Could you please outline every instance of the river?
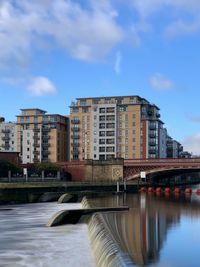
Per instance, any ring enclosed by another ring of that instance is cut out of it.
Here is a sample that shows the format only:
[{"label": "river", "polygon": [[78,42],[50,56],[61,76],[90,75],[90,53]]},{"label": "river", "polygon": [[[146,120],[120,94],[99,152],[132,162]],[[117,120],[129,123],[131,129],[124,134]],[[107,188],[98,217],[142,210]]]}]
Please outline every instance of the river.
[{"label": "river", "polygon": [[[91,200],[98,206],[107,206],[128,205],[131,209],[127,212],[120,212],[104,213],[103,216],[105,222],[110,229],[113,238],[120,249],[130,260],[133,266],[172,267],[200,267],[199,256],[200,251],[199,247],[200,233],[200,197],[195,193],[196,189],[194,187],[192,195],[181,195],[149,194],[145,193],[139,194],[129,194],[117,195]],[[95,266],[95,260],[91,249],[87,226],[85,224],[69,225],[50,228],[45,226],[49,218],[59,210],[70,208],[79,208],[80,204],[37,203],[39,204],[14,205],[0,206],[0,266],[5,267],[25,267],[29,266],[46,267],[56,266],[79,267],[84,266],[91,267]]]},{"label": "river", "polygon": [[74,208],[80,208],[80,204],[68,204],[46,203],[39,203],[35,204],[0,206],[0,267],[52,267],[69,266],[78,267],[82,266],[95,267],[93,255],[91,251],[88,233],[87,225],[83,224],[72,225],[68,225],[50,228],[45,226],[50,217],[58,211],[63,209]]}]

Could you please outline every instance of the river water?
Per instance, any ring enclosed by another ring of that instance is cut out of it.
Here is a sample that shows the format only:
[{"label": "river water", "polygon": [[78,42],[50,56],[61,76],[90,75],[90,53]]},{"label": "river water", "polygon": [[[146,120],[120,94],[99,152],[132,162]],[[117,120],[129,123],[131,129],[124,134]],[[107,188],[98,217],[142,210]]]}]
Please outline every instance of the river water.
[{"label": "river water", "polygon": [[[200,267],[200,250],[199,246],[200,238],[200,198],[193,189],[192,195],[160,195],[143,193],[141,194],[130,194],[116,195],[92,200],[96,206],[117,206],[126,205],[130,207],[129,212],[112,212],[103,214],[104,221],[110,229],[113,238],[120,249],[130,260],[133,266],[172,267]],[[0,206],[0,266],[5,267],[25,267],[29,266],[46,267],[56,266],[79,267],[84,266],[91,267],[95,266],[95,260],[90,245],[87,225],[83,224],[61,226],[57,227],[49,228],[45,226],[50,217],[58,211],[63,209],[74,208],[80,208],[80,204],[37,203],[39,204],[14,205]]]},{"label": "river water", "polygon": [[83,224],[59,226],[60,227],[46,227],[45,225],[52,215],[59,211],[59,210],[71,208],[80,208],[80,204],[68,204],[46,203],[39,203],[35,204],[0,206],[0,267],[52,267],[69,266],[78,267],[82,266],[95,267],[93,255],[91,251],[87,225]]},{"label": "river water", "polygon": [[196,189],[194,187],[192,195],[185,195],[184,193],[179,195],[170,194],[150,194],[146,193],[136,194],[126,194],[119,196],[115,196],[93,200],[96,206],[102,206],[107,205],[111,206],[126,205],[130,207],[129,212],[114,213],[103,213],[103,220],[109,228],[113,239],[118,245],[122,253],[133,263],[129,266],[174,267],[200,267],[200,250],[199,246],[200,238],[200,197],[195,193]]}]

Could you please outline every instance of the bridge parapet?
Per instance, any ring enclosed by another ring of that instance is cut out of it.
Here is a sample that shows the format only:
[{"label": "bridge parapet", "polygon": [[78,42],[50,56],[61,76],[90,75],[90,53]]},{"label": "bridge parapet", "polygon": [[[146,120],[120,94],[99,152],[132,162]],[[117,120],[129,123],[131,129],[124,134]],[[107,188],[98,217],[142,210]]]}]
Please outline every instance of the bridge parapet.
[{"label": "bridge parapet", "polygon": [[159,172],[164,172],[172,170],[185,170],[189,169],[196,170],[200,169],[200,158],[191,158],[189,159],[148,159],[142,160],[144,159],[125,160],[124,163],[124,178],[127,179],[133,179],[139,176],[140,172],[145,171],[148,173],[152,173],[156,174],[156,172],[161,173]]}]

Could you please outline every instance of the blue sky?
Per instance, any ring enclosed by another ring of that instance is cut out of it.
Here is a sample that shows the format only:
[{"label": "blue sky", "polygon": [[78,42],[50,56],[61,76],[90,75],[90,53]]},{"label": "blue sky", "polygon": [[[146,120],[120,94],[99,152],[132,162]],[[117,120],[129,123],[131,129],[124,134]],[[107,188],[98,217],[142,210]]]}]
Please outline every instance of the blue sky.
[{"label": "blue sky", "polygon": [[59,113],[65,115],[69,113],[69,105],[71,101],[78,97],[120,95],[140,95],[161,108],[161,117],[171,136],[184,144],[186,149],[200,155],[200,112],[199,108],[200,94],[199,86],[200,82],[200,0],[194,0],[72,0],[37,0],[33,1],[23,0],[0,0],[0,94],[1,98],[0,115],[5,117],[7,121],[14,121],[21,108],[31,108],[35,107],[47,110],[50,113]]}]

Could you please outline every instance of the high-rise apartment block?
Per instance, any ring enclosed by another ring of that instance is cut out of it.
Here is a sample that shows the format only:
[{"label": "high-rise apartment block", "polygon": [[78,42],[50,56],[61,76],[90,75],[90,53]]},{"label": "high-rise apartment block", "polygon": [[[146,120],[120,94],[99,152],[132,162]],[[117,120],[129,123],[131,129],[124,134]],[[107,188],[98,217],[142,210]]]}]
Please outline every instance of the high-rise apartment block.
[{"label": "high-rise apartment block", "polygon": [[17,150],[17,128],[16,123],[9,122],[5,122],[4,118],[0,117],[0,151],[3,152],[16,152]]},{"label": "high-rise apartment block", "polygon": [[22,163],[29,163],[48,162],[67,161],[67,122],[68,118],[57,114],[46,114],[46,111],[39,109],[21,109],[21,115],[17,115],[17,151],[20,152]]},{"label": "high-rise apartment block", "polygon": [[70,108],[70,160],[77,160],[90,159],[99,160],[103,160],[121,157],[126,159],[153,158],[166,157],[166,151],[161,149],[162,144],[166,143],[165,129],[163,131],[163,123],[160,119],[159,108],[155,105],[151,104],[145,99],[138,96],[119,96],[115,97],[77,98],[76,102],[72,102]]}]

